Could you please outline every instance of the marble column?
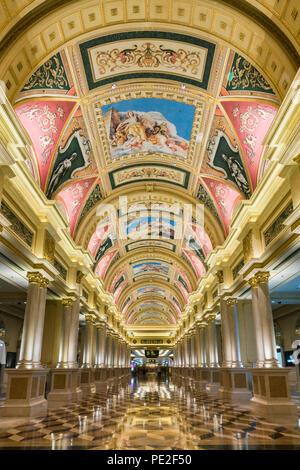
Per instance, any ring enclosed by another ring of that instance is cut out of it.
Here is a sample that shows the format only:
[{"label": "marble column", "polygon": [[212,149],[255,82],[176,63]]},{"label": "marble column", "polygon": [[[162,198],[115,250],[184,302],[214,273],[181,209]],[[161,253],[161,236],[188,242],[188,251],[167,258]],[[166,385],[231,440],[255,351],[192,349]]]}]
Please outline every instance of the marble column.
[{"label": "marble column", "polygon": [[58,364],[55,369],[51,369],[51,384],[50,391],[47,396],[49,407],[53,408],[67,404],[75,400],[81,399],[82,395],[82,391],[80,387],[80,373],[77,362],[77,347],[79,320],[79,302],[70,298],[62,299],[63,308],[62,327],[61,340]]},{"label": "marble column", "polygon": [[208,317],[207,334],[207,352],[208,366],[211,367],[219,367],[218,358],[217,346],[216,339],[216,334],[215,317],[216,316],[212,315]]},{"label": "marble column", "polygon": [[18,363],[16,369],[6,369],[7,379],[7,391],[4,406],[0,408],[0,416],[22,416],[26,417],[43,416],[47,414],[48,403],[45,397],[45,387],[48,370],[41,367],[41,353],[47,286],[47,281],[39,272],[28,272],[27,277],[29,282],[22,337],[20,354]]},{"label": "marble column", "polygon": [[[33,357],[37,350],[41,351],[41,345],[43,332],[41,327],[43,326],[46,299],[45,288],[40,288],[44,278],[38,272],[31,272],[27,274],[29,283],[26,306],[24,320],[22,336],[19,359],[16,369],[32,369],[34,366],[34,361]],[[39,317],[39,308],[42,308],[42,321]],[[40,343],[36,347],[35,343]],[[37,360],[40,361],[40,356]]]},{"label": "marble column", "polygon": [[59,361],[56,368],[69,368],[69,347],[71,327],[72,314],[72,310],[73,300],[70,298],[66,298],[62,300],[63,308],[62,334],[61,339],[60,352],[59,357]]},{"label": "marble column", "polygon": [[252,306],[254,325],[257,354],[257,361],[256,368],[250,369],[252,377],[254,397],[251,400],[252,409],[266,416],[274,422],[287,423],[296,425],[298,421],[297,405],[291,401],[288,379],[289,372],[288,368],[281,368],[276,357],[276,345],[272,311],[269,292],[268,281],[270,276],[269,272],[259,271],[249,280],[252,290]]},{"label": "marble column", "polygon": [[235,315],[234,306],[237,301],[233,298],[229,298],[225,300],[221,298],[220,303],[221,325],[222,338],[223,360],[222,367],[241,367],[238,354],[238,341],[235,322]]},{"label": "marble column", "polygon": [[208,322],[207,329],[207,357],[208,361],[209,371],[208,381],[206,385],[206,390],[212,393],[218,392],[220,385],[220,372],[218,360],[217,342],[216,335],[216,327],[215,323],[216,315],[209,315],[207,321]]},{"label": "marble column", "polygon": [[95,336],[95,330],[94,319],[92,315],[86,315],[86,324],[84,328],[84,342],[83,359],[83,363],[81,367],[80,376],[80,383],[82,390],[84,394],[89,393],[93,393],[96,391],[94,375],[94,360],[93,356]]},{"label": "marble column", "polygon": [[269,272],[259,272],[249,280],[252,290],[252,306],[257,352],[257,361],[256,366],[257,368],[280,367],[279,363],[277,359],[276,344],[272,310],[268,286]]},{"label": "marble column", "polygon": [[252,395],[249,388],[248,370],[243,367],[239,359],[238,344],[238,333],[236,323],[235,305],[237,301],[233,298],[229,298],[225,300],[221,298],[220,305],[222,342],[223,358],[221,373],[221,386],[219,390],[220,395],[224,398],[232,400],[249,400]]},{"label": "marble column", "polygon": [[97,337],[96,349],[95,372],[94,370],[95,376],[95,381],[96,391],[102,391],[107,389],[107,370],[105,364],[106,328],[105,323],[99,323],[96,325],[97,329],[97,334],[96,339]]}]

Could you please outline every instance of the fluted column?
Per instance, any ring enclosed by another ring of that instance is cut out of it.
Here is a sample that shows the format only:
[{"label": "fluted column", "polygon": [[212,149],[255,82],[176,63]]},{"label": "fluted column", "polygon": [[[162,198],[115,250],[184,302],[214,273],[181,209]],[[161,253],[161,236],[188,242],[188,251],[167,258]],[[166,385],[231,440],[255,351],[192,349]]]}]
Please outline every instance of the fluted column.
[{"label": "fluted column", "polygon": [[79,297],[72,303],[71,318],[71,322],[69,336],[68,359],[69,368],[78,368],[77,358],[78,338],[79,323],[80,305],[80,301]]},{"label": "fluted column", "polygon": [[42,278],[40,284],[38,304],[38,313],[37,320],[35,328],[35,337],[33,349],[33,368],[41,368],[41,360],[42,342],[44,326],[45,312],[46,301],[47,293],[47,287],[49,282],[46,278]]},{"label": "fluted column", "polygon": [[62,330],[60,350],[59,357],[59,361],[56,368],[69,368],[69,347],[70,337],[72,318],[72,308],[73,302],[71,298],[66,298],[62,300],[63,308],[63,315]]},{"label": "fluted column", "polygon": [[107,343],[106,360],[106,366],[109,368],[113,367],[112,366],[112,346],[113,348],[112,341],[113,339],[111,334],[109,331],[107,334]]},{"label": "fluted column", "polygon": [[105,361],[106,331],[106,325],[102,323],[97,325],[98,333],[98,339],[97,348],[98,356],[97,365],[102,368],[105,367]]},{"label": "fluted column", "polygon": [[256,368],[272,368],[280,367],[279,363],[277,359],[275,334],[271,304],[269,292],[268,281],[270,274],[269,272],[257,272],[256,275],[249,280],[252,290],[252,307],[255,333],[257,353],[257,359]]},{"label": "fluted column", "polygon": [[47,286],[47,280],[37,272],[29,272],[27,276],[29,283],[25,313],[22,337],[19,360],[16,368],[21,369],[41,368],[41,363],[40,362],[44,320]]},{"label": "fluted column", "polygon": [[207,355],[208,363],[209,367],[219,367],[218,360],[218,356],[216,338],[215,317],[215,315],[211,315],[208,317],[207,334]]},{"label": "fluted column", "polygon": [[198,368],[199,367],[207,367],[206,354],[205,333],[205,329],[207,325],[206,323],[202,322],[197,324],[196,331],[195,342],[196,340],[197,361],[196,363]]},{"label": "fluted column", "polygon": [[93,367],[93,354],[94,334],[94,330],[93,317],[89,315],[86,316],[86,321],[84,339],[84,344],[83,361],[82,368],[89,368]]},{"label": "fluted column", "polygon": [[235,315],[234,306],[237,299],[231,298],[225,300],[221,299],[220,303],[221,319],[222,342],[223,356],[223,360],[222,367],[241,367],[238,354],[238,341],[235,323]]}]

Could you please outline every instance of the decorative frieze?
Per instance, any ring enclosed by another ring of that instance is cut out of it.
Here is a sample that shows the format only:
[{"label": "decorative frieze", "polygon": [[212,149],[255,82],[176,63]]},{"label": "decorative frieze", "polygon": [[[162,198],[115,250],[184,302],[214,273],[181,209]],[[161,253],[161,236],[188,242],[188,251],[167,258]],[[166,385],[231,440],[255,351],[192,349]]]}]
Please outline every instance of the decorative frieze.
[{"label": "decorative frieze", "polygon": [[237,277],[239,272],[242,268],[244,265],[244,259],[243,259],[232,269],[233,279],[234,281]]},{"label": "decorative frieze", "polygon": [[263,234],[265,242],[265,245],[268,246],[281,232],[286,226],[284,225],[284,221],[290,216],[293,211],[293,205],[291,201],[285,208],[278,216],[274,222],[265,230]]},{"label": "decorative frieze", "polygon": [[32,246],[33,238],[34,235],[32,231],[28,229],[24,223],[14,214],[4,201],[2,201],[1,204],[1,212],[3,216],[7,218],[7,219],[10,223],[9,229],[11,229],[24,243],[30,247]]},{"label": "decorative frieze", "polygon": [[54,259],[54,263],[53,263],[55,268],[59,273],[61,277],[65,280],[67,279],[67,269],[65,269],[59,261],[55,258]]}]

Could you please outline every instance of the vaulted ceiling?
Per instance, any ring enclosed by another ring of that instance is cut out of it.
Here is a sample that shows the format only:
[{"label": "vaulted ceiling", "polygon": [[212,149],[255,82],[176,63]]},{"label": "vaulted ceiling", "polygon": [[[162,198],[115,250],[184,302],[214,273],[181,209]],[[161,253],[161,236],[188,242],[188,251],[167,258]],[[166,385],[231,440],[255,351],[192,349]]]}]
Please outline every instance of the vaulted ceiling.
[{"label": "vaulted ceiling", "polygon": [[[26,74],[13,98],[15,111],[31,140],[33,157],[28,163],[29,170],[48,198],[56,200],[69,223],[70,234],[76,242],[90,252],[94,259],[93,270],[111,294],[126,324],[141,326],[175,325],[191,293],[207,269],[206,259],[208,254],[228,236],[232,217],[241,201],[249,199],[262,178],[267,167],[263,157],[263,141],[282,99],[282,77],[267,73],[244,52],[213,35],[160,22],[145,28],[122,25],[109,32],[97,30],[68,41]],[[204,228],[197,223],[195,209],[197,203],[204,204]],[[186,204],[194,204],[192,223],[184,224],[184,210]],[[120,198],[125,196],[127,205],[120,207]],[[183,225],[184,236],[177,236]],[[153,204],[160,204],[158,209],[153,208]]]}]

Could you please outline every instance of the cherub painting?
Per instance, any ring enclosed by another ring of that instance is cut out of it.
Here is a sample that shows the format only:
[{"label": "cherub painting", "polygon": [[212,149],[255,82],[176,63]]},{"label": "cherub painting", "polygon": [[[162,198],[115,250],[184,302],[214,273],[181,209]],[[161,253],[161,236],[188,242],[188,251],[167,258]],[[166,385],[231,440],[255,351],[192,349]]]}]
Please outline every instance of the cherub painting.
[{"label": "cherub painting", "polygon": [[195,109],[194,106],[169,100],[149,98],[144,98],[119,102],[113,105],[104,106],[103,109],[104,120],[111,151],[112,158],[126,154],[142,152],[162,152],[172,154],[187,158],[190,137]]}]

